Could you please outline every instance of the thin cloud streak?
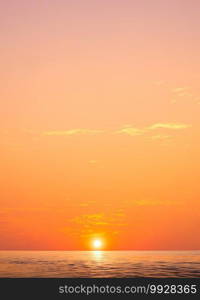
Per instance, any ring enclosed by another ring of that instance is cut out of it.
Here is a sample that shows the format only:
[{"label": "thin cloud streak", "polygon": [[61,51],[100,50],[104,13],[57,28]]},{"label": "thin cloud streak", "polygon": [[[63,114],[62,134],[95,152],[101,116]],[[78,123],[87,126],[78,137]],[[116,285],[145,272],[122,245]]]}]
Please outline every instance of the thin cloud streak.
[{"label": "thin cloud streak", "polygon": [[146,130],[138,128],[132,127],[126,127],[128,128],[124,128],[115,132],[118,134],[126,134],[131,136],[135,136],[142,135],[146,132]]},{"label": "thin cloud streak", "polygon": [[156,123],[154,124],[147,128],[151,130],[158,129],[162,129],[160,128],[166,129],[177,130],[181,129],[185,129],[191,127],[191,125],[182,123]]},{"label": "thin cloud streak", "polygon": [[103,130],[99,130],[85,129],[71,129],[69,130],[63,130],[57,131],[55,130],[51,131],[47,131],[43,133],[43,135],[50,136],[64,136],[81,135],[94,135],[99,134],[104,132]]},{"label": "thin cloud streak", "polygon": [[83,128],[83,129],[79,128],[75,129],[63,130],[58,130],[46,131],[41,134],[44,136],[63,136],[84,135],[96,135],[105,133],[110,134],[123,134],[131,136],[141,136],[146,134],[152,131],[153,130],[160,130],[164,129],[173,130],[179,130],[189,128],[192,126],[190,124],[180,123],[155,123],[151,125],[146,127],[141,128],[132,126],[131,125],[125,126],[120,129],[116,130],[112,130],[88,129]]}]

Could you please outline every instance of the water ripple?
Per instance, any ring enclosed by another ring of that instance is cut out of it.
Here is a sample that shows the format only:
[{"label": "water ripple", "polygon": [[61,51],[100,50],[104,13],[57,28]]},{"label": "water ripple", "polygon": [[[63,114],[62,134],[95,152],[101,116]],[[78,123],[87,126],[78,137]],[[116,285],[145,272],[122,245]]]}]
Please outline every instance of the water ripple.
[{"label": "water ripple", "polygon": [[75,277],[102,277],[106,278],[111,277],[169,277],[200,277],[200,251],[104,251],[100,252],[92,251],[0,251],[0,277],[33,277],[37,278],[42,277],[56,277],[60,278]]}]

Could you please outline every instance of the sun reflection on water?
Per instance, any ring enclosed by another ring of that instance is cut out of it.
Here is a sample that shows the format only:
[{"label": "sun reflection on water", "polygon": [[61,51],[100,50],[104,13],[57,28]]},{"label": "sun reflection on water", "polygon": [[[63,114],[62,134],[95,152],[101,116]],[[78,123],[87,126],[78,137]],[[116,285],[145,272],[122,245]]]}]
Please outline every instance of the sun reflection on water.
[{"label": "sun reflection on water", "polygon": [[92,253],[92,257],[95,261],[100,262],[103,260],[104,254],[103,256],[103,251],[94,250],[96,251],[91,251]]}]

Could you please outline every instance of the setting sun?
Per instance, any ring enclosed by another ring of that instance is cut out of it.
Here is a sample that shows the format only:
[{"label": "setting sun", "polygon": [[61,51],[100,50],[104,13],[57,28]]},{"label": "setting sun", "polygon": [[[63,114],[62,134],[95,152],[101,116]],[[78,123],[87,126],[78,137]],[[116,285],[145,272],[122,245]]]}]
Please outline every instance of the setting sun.
[{"label": "setting sun", "polygon": [[103,247],[103,243],[102,240],[98,239],[96,239],[92,241],[92,246],[94,249],[98,249],[99,250]]}]

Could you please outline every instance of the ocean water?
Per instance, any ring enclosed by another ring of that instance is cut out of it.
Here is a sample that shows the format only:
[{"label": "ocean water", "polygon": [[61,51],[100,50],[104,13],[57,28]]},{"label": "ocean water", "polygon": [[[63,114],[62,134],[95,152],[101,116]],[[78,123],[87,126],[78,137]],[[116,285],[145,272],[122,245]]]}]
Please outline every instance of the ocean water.
[{"label": "ocean water", "polygon": [[104,278],[113,277],[119,278],[124,277],[196,277],[200,277],[200,251],[0,251],[0,277],[16,278],[25,277],[43,278],[50,277],[64,278],[81,277],[87,277],[91,278],[100,277]]}]

